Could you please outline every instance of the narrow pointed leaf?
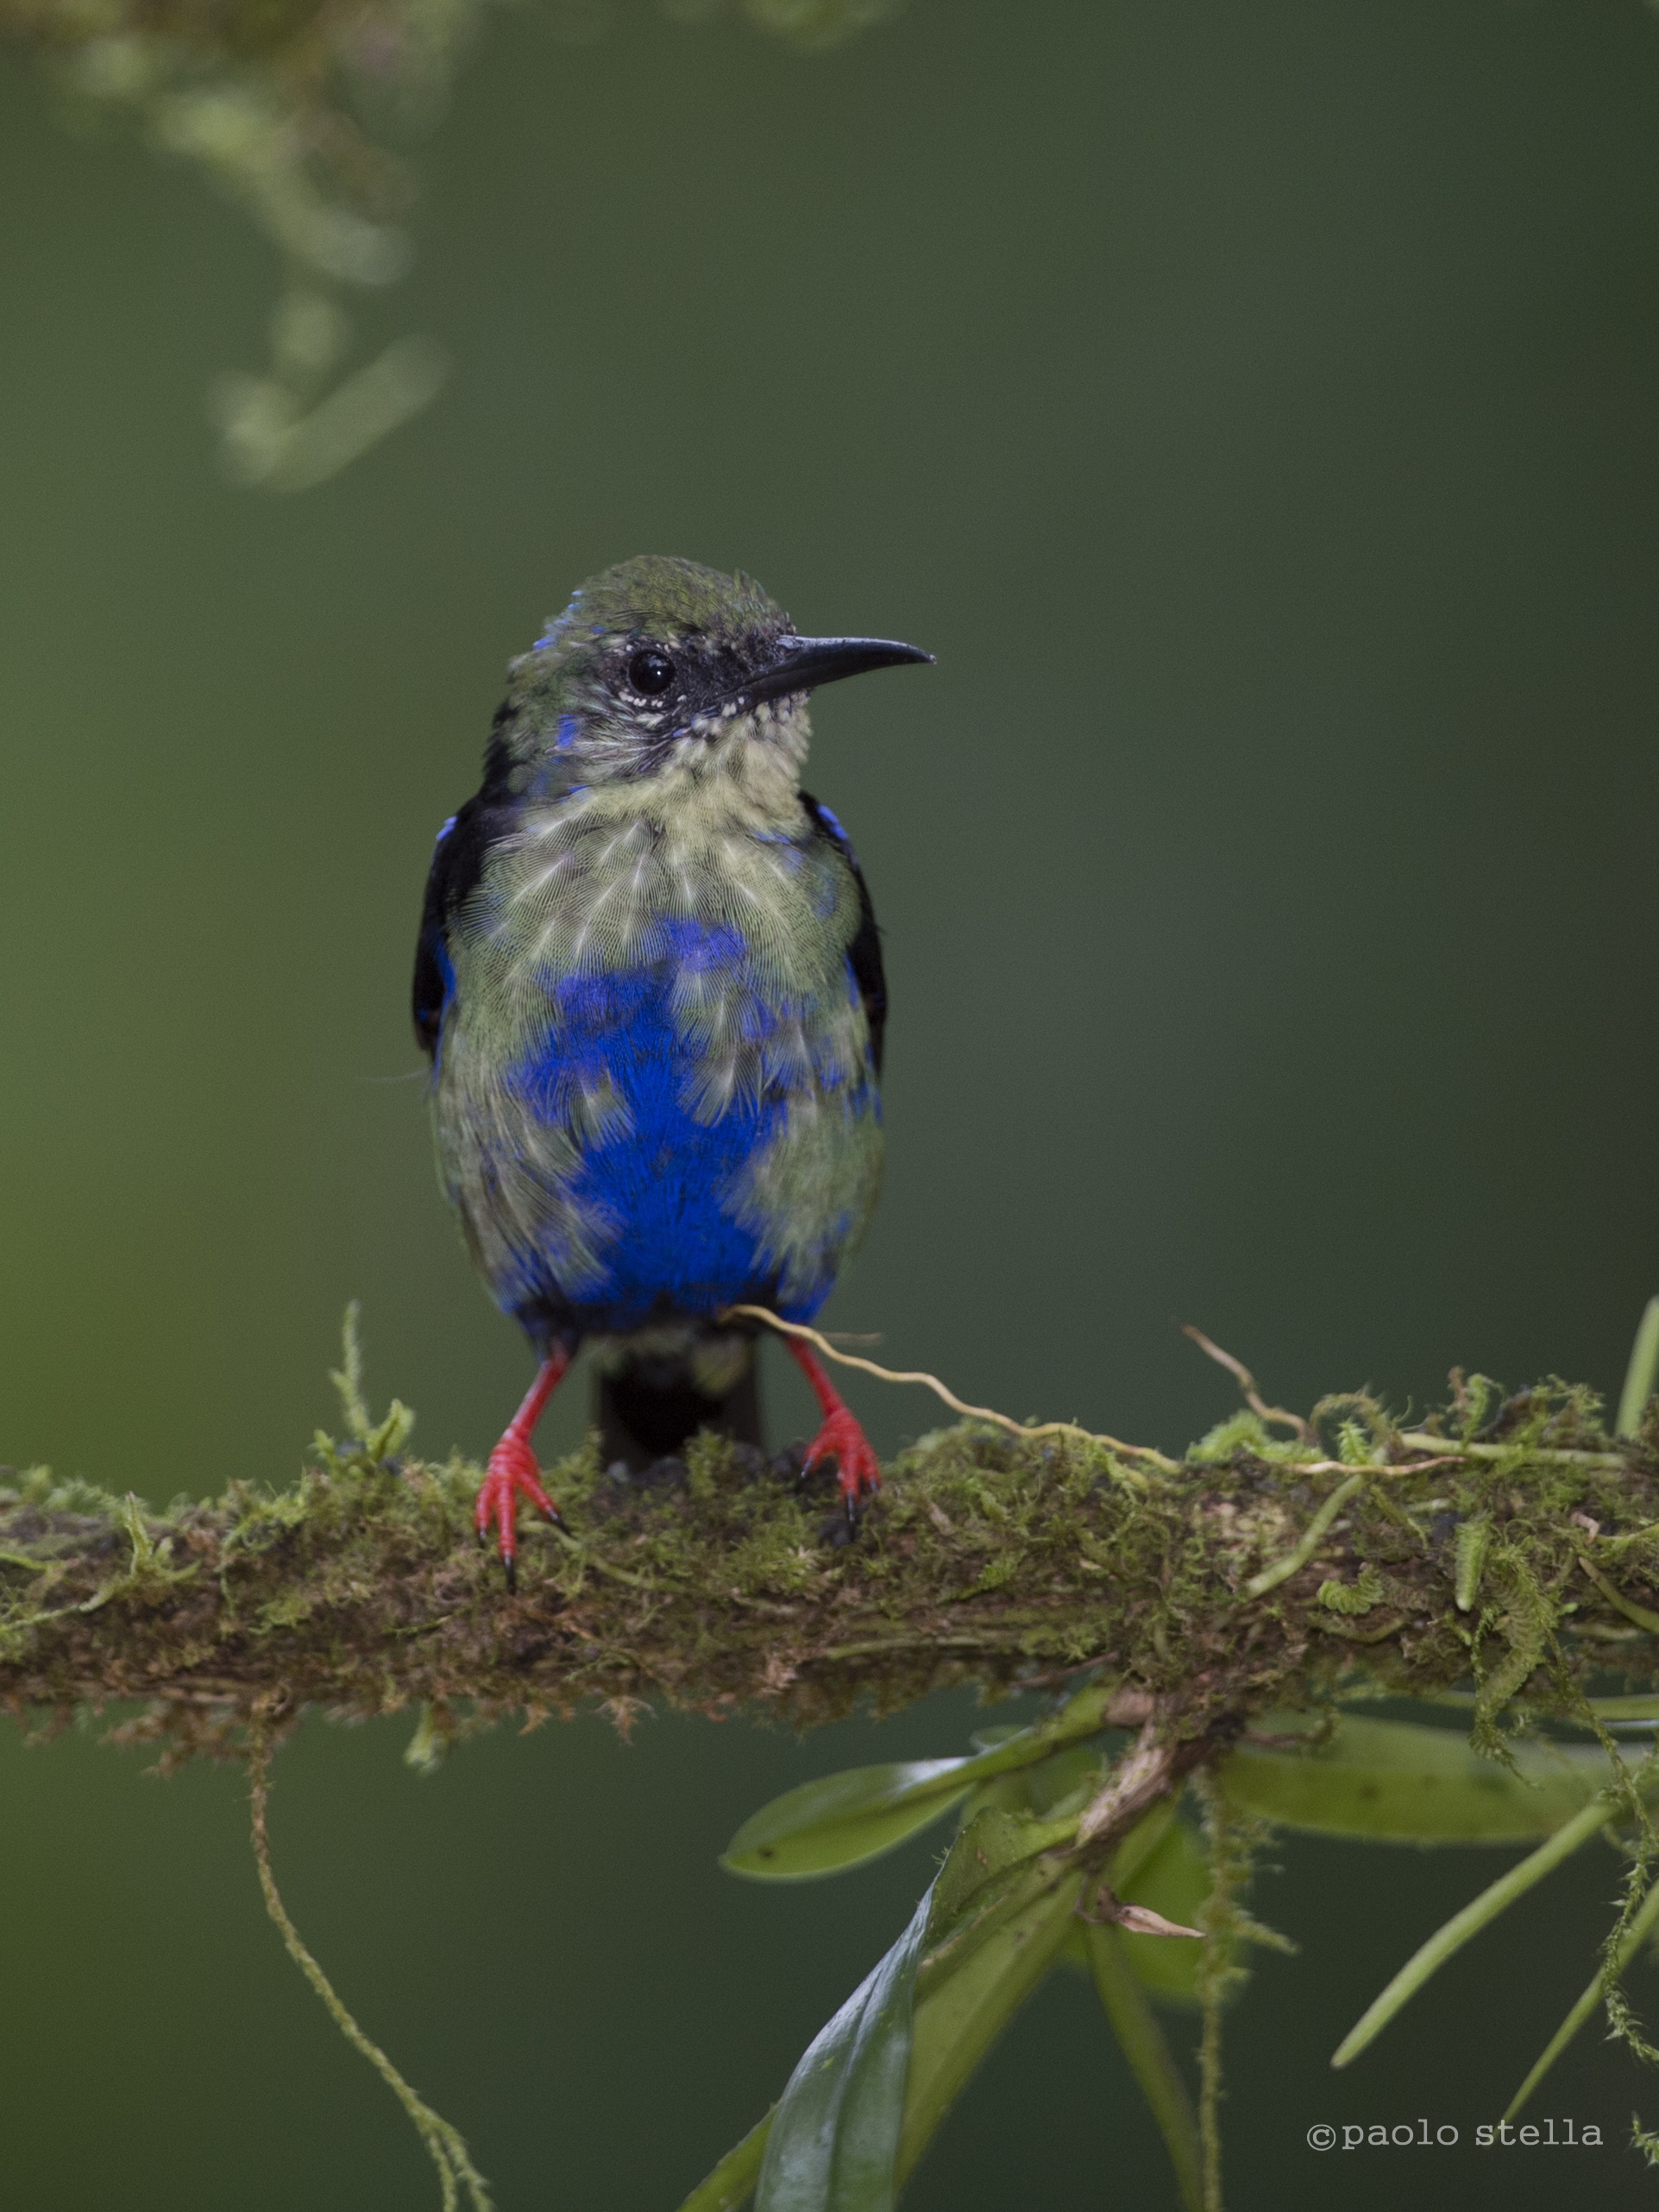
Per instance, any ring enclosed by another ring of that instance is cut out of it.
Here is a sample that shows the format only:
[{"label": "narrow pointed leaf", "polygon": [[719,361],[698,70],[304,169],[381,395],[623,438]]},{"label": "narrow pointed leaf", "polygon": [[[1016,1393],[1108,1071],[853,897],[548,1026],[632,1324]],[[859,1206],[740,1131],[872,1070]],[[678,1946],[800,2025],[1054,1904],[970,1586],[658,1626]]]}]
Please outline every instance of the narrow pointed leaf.
[{"label": "narrow pointed leaf", "polygon": [[678,2212],[736,2212],[750,2199],[757,2180],[776,2108],[776,2106],[727,2153],[700,2185],[682,2202]]},{"label": "narrow pointed leaf", "polygon": [[742,1825],[720,1863],[733,1873],[760,1880],[805,1880],[839,1872],[889,1851],[952,1807],[971,1788],[989,1779],[1048,1760],[1059,1747],[1099,1731],[1113,1686],[1097,1683],[1079,1693],[1051,1719],[1018,1731],[976,1756],[885,1763],[843,1771],[800,1786],[768,1803]]},{"label": "narrow pointed leaf", "polygon": [[914,1982],[932,1904],[931,1886],[902,1936],[810,2045],[795,2070],[772,2120],[759,2175],[755,2212],[893,2212],[896,2188],[895,2174],[910,2058]]},{"label": "narrow pointed leaf", "polygon": [[1567,1822],[1549,1840],[1486,1888],[1420,1946],[1367,2010],[1333,2055],[1332,2067],[1342,2068],[1355,2058],[1446,1960],[1541,1879],[1597,1833],[1616,1813],[1615,1802],[1599,1796]]},{"label": "narrow pointed leaf", "polygon": [[973,1782],[958,1777],[976,1761],[956,1758],[886,1763],[847,1770],[801,1785],[767,1804],[742,1825],[720,1863],[730,1871],[751,1878],[773,1881],[808,1880],[844,1870],[881,1855],[940,1817],[966,1795]]},{"label": "narrow pointed leaf", "polygon": [[1634,1437],[1638,1434],[1643,1411],[1659,1378],[1659,1296],[1647,1301],[1633,1343],[1618,1411],[1616,1432],[1620,1437]]},{"label": "narrow pointed leaf", "polygon": [[[1559,2056],[1596,2008],[1608,1984],[1605,1970],[1597,1974],[1573,2007],[1543,2054],[1529,2073],[1502,2118],[1513,2121]],[[1619,1945],[1614,1973],[1621,1973],[1641,1944],[1651,1934],[1659,1920],[1659,1882],[1655,1882]]]},{"label": "narrow pointed leaf", "polygon": [[1126,1943],[1114,1926],[1100,1924],[1086,1927],[1085,1947],[1097,1990],[1126,2059],[1159,2128],[1172,2164],[1185,2212],[1203,2212],[1201,2151],[1196,2118],[1188,2090],[1128,1956]]},{"label": "narrow pointed leaf", "polygon": [[1552,1834],[1615,1779],[1599,1748],[1562,1744],[1514,1745],[1515,1772],[1477,1753],[1461,1735],[1450,1730],[1347,1716],[1340,1720],[1328,1740],[1301,1749],[1241,1744],[1219,1765],[1216,1775],[1231,1801],[1280,1824],[1319,1832],[1424,1844],[1524,1841]]}]

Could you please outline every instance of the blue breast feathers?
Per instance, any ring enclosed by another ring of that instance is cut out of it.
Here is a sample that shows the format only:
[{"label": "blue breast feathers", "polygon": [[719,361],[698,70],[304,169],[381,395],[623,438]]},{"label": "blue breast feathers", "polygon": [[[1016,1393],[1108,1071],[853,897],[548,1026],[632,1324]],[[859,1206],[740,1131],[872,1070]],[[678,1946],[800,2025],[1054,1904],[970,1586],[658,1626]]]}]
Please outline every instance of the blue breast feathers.
[{"label": "blue breast feathers", "polygon": [[[506,1072],[506,1088],[537,1126],[569,1134],[576,1157],[561,1183],[593,1259],[574,1282],[554,1253],[518,1250],[497,1297],[525,1317],[539,1309],[564,1310],[583,1332],[626,1332],[663,1313],[708,1315],[735,1303],[769,1303],[789,1318],[809,1319],[827,1296],[839,1257],[861,1229],[874,1192],[873,1172],[845,1173],[848,1144],[872,1172],[879,1153],[879,1110],[866,1064],[850,1069],[819,1046],[827,1009],[757,992],[740,933],[726,927],[665,919],[649,965],[561,978],[550,990],[551,1027],[534,1049]],[[716,1059],[749,1066],[751,1080],[710,1093],[709,1069]],[[817,1195],[804,1222],[797,1187],[804,1170]],[[848,965],[839,1027],[858,990]]]}]

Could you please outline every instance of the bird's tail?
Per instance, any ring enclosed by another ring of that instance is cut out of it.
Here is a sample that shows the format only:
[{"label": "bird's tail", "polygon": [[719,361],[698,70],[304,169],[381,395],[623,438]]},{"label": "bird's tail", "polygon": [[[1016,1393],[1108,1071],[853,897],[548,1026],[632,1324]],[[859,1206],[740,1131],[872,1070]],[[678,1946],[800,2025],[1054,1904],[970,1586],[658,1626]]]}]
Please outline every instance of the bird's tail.
[{"label": "bird's tail", "polygon": [[705,1430],[740,1442],[764,1448],[754,1342],[749,1339],[729,1336],[672,1348],[622,1344],[594,1366],[594,1419],[600,1431],[602,1463],[609,1466],[621,1460],[632,1473],[642,1473],[663,1458],[677,1456],[694,1436]]}]

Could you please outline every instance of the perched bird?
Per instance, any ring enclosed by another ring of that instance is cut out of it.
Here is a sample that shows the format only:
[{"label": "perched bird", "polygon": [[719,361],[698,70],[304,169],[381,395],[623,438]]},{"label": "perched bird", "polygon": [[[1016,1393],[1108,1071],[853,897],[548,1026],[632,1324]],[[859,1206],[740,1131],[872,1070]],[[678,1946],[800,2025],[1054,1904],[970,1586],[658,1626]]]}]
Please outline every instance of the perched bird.
[{"label": "perched bird", "polygon": [[[416,1033],[432,1062],[431,1107],[441,1178],[492,1295],[521,1324],[542,1360],[537,1379],[492,1454],[475,1509],[481,1537],[493,1522],[511,1580],[519,1495],[556,1520],[531,1444],[536,1421],[582,1341],[595,1344],[605,1448],[645,1466],[705,1426],[758,1442],[752,1326],[720,1317],[744,1303],[807,1322],[824,1303],[875,1202],[882,1157],[879,1074],[886,998],[877,926],[856,856],[834,814],[800,788],[813,688],[856,673],[933,657],[890,640],[802,638],[758,585],[683,560],[646,556],[627,561],[585,582],[531,650],[517,660],[486,751],[482,787],[440,831],[426,889],[412,992]],[[805,1464],[835,1459],[849,1517],[880,1480],[874,1451],[809,1348],[789,1339],[824,1416]]]}]

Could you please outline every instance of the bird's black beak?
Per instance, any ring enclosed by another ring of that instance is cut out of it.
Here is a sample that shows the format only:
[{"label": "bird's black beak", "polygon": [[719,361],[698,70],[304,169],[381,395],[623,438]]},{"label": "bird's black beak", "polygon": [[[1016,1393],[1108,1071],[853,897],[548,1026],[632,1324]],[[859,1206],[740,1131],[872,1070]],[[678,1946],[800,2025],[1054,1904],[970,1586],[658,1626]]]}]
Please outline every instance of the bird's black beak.
[{"label": "bird's black beak", "polygon": [[828,682],[877,669],[909,663],[932,663],[935,657],[923,650],[896,641],[856,638],[815,638],[786,635],[777,640],[773,664],[742,686],[741,695],[751,703],[810,690]]}]

